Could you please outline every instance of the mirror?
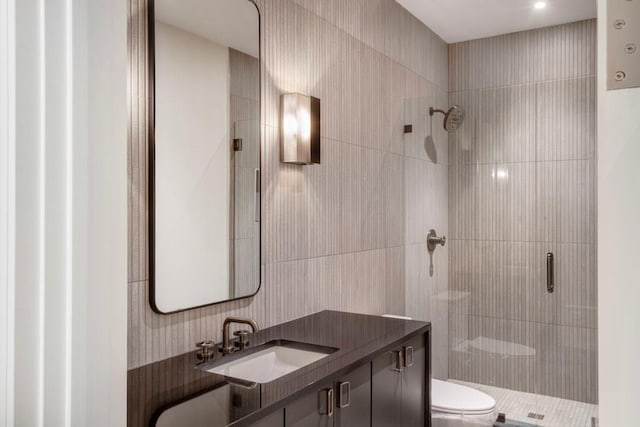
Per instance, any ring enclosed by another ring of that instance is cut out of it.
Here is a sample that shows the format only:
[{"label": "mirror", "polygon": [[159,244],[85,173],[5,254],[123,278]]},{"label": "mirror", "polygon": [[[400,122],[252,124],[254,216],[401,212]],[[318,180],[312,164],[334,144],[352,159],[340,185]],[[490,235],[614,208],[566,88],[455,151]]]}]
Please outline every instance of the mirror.
[{"label": "mirror", "polygon": [[149,143],[150,303],[155,312],[168,314],[254,295],[260,287],[260,19],[257,7],[251,0],[151,0],[149,4],[149,52],[150,128]]},{"label": "mirror", "polygon": [[144,425],[159,427],[210,427],[214,425],[227,425],[239,420],[260,408],[260,388],[246,389],[226,384],[218,386],[212,390],[198,393],[162,407],[153,415],[150,423]]}]

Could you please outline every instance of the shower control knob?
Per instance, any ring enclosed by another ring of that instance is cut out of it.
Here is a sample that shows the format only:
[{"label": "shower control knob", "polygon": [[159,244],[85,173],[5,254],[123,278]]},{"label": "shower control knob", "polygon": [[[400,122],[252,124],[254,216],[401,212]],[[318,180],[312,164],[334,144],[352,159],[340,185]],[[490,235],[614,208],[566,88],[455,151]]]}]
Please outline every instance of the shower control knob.
[{"label": "shower control knob", "polygon": [[427,236],[427,246],[429,253],[433,253],[438,245],[445,246],[446,241],[446,237],[444,236],[438,237],[436,231],[432,229],[433,230],[430,230]]}]

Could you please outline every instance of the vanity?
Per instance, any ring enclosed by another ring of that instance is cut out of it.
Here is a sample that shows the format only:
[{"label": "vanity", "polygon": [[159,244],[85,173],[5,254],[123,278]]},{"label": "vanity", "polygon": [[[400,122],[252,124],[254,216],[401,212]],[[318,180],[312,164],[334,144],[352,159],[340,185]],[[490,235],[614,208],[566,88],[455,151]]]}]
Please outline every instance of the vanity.
[{"label": "vanity", "polygon": [[[128,426],[258,426],[265,427],[288,426],[430,426],[430,323],[332,311],[324,311],[263,330],[249,336],[249,346],[226,356],[216,350],[209,361],[200,360],[196,351],[128,371]],[[265,351],[270,354],[260,360],[263,370],[235,373],[228,367],[226,373],[239,376],[264,375],[267,382],[258,382],[211,372],[217,368],[252,358],[254,354]],[[272,359],[282,357],[286,364],[305,363],[304,357],[289,354],[275,355],[274,347],[312,354],[319,359],[274,379]]]}]

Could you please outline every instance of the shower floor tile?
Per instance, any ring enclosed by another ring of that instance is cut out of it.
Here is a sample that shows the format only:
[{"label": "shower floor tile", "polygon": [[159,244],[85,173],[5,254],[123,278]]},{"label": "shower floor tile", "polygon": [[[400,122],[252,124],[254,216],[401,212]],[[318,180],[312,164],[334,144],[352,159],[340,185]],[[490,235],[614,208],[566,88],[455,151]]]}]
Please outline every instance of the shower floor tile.
[{"label": "shower floor tile", "polygon": [[[508,419],[546,427],[598,427],[593,423],[592,418],[597,418],[598,410],[597,405],[523,392],[454,380],[448,380],[454,383],[468,386],[484,392],[496,399],[497,412],[505,413]],[[544,415],[543,419],[530,418],[529,414]]]}]

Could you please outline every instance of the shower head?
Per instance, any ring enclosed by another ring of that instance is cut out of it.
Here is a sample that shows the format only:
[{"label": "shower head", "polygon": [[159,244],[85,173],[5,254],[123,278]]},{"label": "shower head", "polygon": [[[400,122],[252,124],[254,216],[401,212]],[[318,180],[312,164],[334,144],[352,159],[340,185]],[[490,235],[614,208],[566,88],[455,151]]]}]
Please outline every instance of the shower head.
[{"label": "shower head", "polygon": [[432,106],[429,111],[429,115],[432,116],[436,113],[441,113],[445,116],[443,124],[444,129],[448,132],[456,131],[460,127],[464,121],[465,117],[465,112],[464,108],[458,105],[455,105],[445,112],[444,110],[434,109]]}]

